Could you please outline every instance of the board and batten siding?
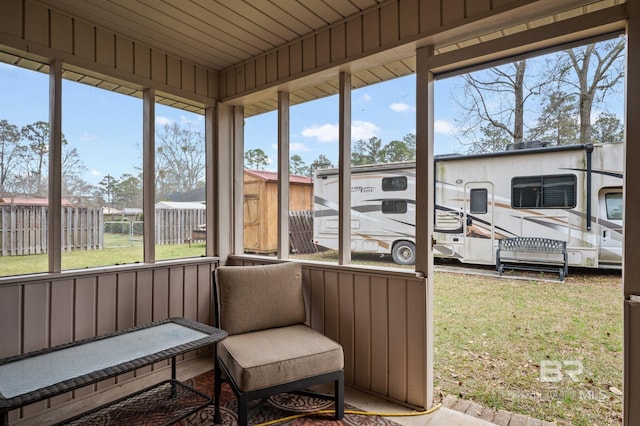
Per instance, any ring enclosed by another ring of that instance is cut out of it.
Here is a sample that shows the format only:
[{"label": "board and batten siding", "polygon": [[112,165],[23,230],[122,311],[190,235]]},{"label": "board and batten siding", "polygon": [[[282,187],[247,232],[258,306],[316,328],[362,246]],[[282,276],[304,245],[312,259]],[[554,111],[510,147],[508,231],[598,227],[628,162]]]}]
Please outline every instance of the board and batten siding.
[{"label": "board and batten siding", "polygon": [[[214,71],[129,39],[113,32],[65,15],[28,0],[1,0],[0,5],[0,44],[14,46],[32,54],[46,58],[58,58],[69,64],[126,81],[141,87],[154,87],[177,96],[199,101],[205,104],[212,104],[212,99],[218,98],[218,73]],[[8,63],[12,62],[9,54],[2,53]]]},{"label": "board and batten siding", "polygon": [[[276,83],[288,81],[325,69],[343,64],[436,34],[512,8],[535,2],[535,0],[398,0],[385,2],[362,13],[285,45],[265,54],[222,71],[220,75],[219,92],[221,100],[231,99],[272,86]],[[406,71],[398,70],[399,75],[414,72],[408,68]],[[407,67],[399,59],[396,66]]]},{"label": "board and batten siding", "polygon": [[[345,383],[350,386],[377,394],[399,403],[419,408],[425,408],[427,395],[426,370],[428,328],[427,323],[427,287],[425,279],[409,273],[379,270],[360,271],[356,268],[334,265],[307,264],[302,263],[307,307],[307,323],[313,328],[340,343],[343,347],[345,358]],[[251,265],[271,263],[265,260],[247,257],[233,256],[228,259],[227,265]]]},{"label": "board and batten siding", "polygon": [[[183,317],[211,325],[213,320],[211,291],[212,285],[211,274],[219,262],[215,259],[210,258],[196,261],[190,260],[146,267],[105,268],[93,273],[65,273],[58,277],[46,279],[2,280],[0,289],[0,358],[7,357],[120,330],[172,317]],[[10,422],[39,413],[50,407],[55,407],[72,399],[97,391],[168,365],[167,360],[71,392],[12,411],[9,417]],[[193,358],[211,351],[209,347],[180,356],[180,360]]]}]

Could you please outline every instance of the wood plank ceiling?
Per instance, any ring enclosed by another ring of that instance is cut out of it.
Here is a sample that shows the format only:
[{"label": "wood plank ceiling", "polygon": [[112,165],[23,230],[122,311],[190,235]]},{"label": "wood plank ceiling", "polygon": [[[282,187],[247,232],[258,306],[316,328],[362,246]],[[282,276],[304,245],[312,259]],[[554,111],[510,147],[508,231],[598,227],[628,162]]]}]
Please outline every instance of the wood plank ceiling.
[{"label": "wood plank ceiling", "polygon": [[[35,0],[53,9],[109,29],[129,38],[155,47],[160,46],[168,53],[206,67],[220,71],[274,49],[279,46],[376,6],[386,0],[80,0]],[[292,104],[298,103],[337,93],[337,76],[335,81],[327,82],[292,94]],[[274,98],[260,101],[246,106],[245,115],[250,116],[275,109],[278,101]],[[199,108],[162,98],[158,102],[195,111]],[[26,64],[29,68],[47,72],[48,66],[41,64]],[[88,79],[67,72],[64,77],[83,82]],[[96,85],[107,89],[109,84],[102,82]],[[414,72],[411,68],[404,66],[406,73]],[[118,90],[124,93],[128,89],[118,86]],[[356,85],[367,84],[356,79]],[[26,60],[12,61],[18,65]],[[133,96],[141,96],[136,90]]]},{"label": "wood plank ceiling", "polygon": [[376,5],[384,0],[182,0],[39,0],[50,7],[110,29],[131,39],[140,41],[151,46],[162,46],[167,52],[219,71],[273,49],[283,44],[342,20]]},{"label": "wood plank ceiling", "polygon": [[[309,34],[380,5],[388,0],[34,0],[53,9],[112,30],[128,38],[156,47],[161,46],[166,52],[215,70],[221,71]],[[410,74],[415,72],[415,56],[407,53],[400,57],[396,54],[385,62],[364,67],[353,73],[352,87],[357,88]],[[437,46],[436,54],[479,43],[486,39],[494,38],[587,13],[587,7],[576,7],[561,15],[547,16],[540,22],[521,23],[496,31],[443,46]],[[338,93],[338,75],[329,79],[291,92],[291,105]],[[96,79],[67,71],[65,77],[119,92],[140,96],[139,92],[110,81],[92,81]],[[277,98],[273,97],[255,100],[244,104],[246,117],[277,109]],[[0,60],[46,72],[47,65],[32,63],[27,59],[8,60],[0,54]],[[201,112],[200,107],[163,97],[159,102]],[[625,2],[624,0],[593,0],[597,8]]]}]

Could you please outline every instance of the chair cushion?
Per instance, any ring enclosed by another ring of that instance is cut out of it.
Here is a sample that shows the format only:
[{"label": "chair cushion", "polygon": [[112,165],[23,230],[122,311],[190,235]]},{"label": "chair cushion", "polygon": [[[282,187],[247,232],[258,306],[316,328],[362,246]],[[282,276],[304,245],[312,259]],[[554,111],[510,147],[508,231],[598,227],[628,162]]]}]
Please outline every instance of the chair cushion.
[{"label": "chair cushion", "polygon": [[215,270],[220,314],[220,327],[230,335],[271,328],[303,323],[306,321],[306,314],[302,283],[302,273],[300,263],[287,262],[277,264],[253,266],[221,266]]},{"label": "chair cushion", "polygon": [[301,379],[344,369],[344,357],[342,347],[336,342],[305,325],[301,324],[292,326],[276,328],[230,336],[218,343],[218,356],[227,368],[234,381],[242,391],[250,391],[291,382]]}]

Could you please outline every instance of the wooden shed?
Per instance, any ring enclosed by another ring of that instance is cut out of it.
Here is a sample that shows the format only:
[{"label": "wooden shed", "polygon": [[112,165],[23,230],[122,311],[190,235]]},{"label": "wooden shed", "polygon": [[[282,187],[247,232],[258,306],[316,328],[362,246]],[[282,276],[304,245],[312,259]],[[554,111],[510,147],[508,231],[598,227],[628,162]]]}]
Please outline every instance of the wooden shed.
[{"label": "wooden shed", "polygon": [[[273,172],[251,170],[245,169],[244,174],[244,250],[248,253],[260,253],[264,254],[277,252],[277,200],[277,173]],[[289,187],[289,211],[313,210],[313,182],[311,178],[301,176],[291,175]]]}]

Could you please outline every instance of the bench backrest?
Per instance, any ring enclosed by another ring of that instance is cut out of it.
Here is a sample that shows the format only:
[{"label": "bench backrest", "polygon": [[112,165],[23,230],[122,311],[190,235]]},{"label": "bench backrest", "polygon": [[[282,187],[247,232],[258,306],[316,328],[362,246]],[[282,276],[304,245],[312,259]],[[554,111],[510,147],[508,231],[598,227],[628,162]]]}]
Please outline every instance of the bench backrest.
[{"label": "bench backrest", "polygon": [[499,239],[499,249],[507,251],[520,251],[544,253],[562,253],[566,252],[566,242],[558,240],[536,237],[515,237],[513,238]]}]

